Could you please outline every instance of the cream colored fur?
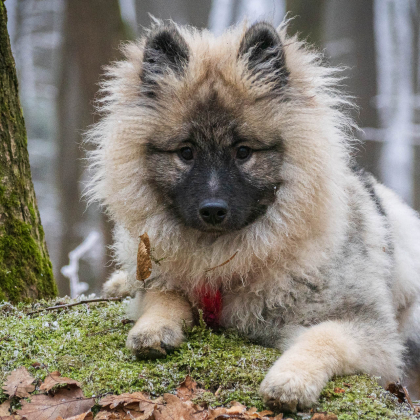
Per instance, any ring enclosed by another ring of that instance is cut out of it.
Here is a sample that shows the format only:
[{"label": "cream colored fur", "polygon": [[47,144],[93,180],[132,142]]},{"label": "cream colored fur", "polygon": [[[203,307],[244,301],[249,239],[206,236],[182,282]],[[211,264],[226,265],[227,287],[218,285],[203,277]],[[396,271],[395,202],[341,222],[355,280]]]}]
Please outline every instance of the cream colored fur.
[{"label": "cream colored fur", "polygon": [[[285,101],[272,105],[269,95],[272,87],[249,77],[243,60],[236,57],[246,26],[231,28],[218,39],[208,32],[182,27],[178,28],[189,47],[190,59],[183,78],[168,73],[159,113],[148,107],[140,92],[140,79],[145,39],[124,46],[126,60],[109,66],[103,88],[105,95],[100,106],[104,118],[87,135],[97,148],[90,156],[93,178],[90,188],[91,198],[102,202],[117,225],[115,232],[115,257],[122,270],[113,275],[104,288],[105,294],[137,293],[131,311],[138,320],[127,338],[127,346],[137,353],[152,349],[161,353],[183,341],[182,324],[193,322],[191,309],[199,302],[195,291],[205,284],[223,290],[222,325],[235,328],[266,344],[286,350],[260,386],[265,399],[294,408],[313,404],[331,375],[366,372],[394,381],[402,372],[403,343],[419,329],[414,313],[420,294],[420,223],[416,214],[387,189],[373,181],[373,187],[387,213],[386,224],[359,178],[350,168],[351,139],[348,134],[352,123],[342,110],[349,103],[337,90],[336,69],[322,66],[320,57],[295,37],[287,37],[285,25],[279,29],[290,74]],[[278,169],[284,182],[277,192],[275,202],[263,217],[243,229],[216,237],[186,227],[170,213],[147,182],[145,143],[149,138],[167,138],[175,127],[180,128],[198,99],[204,100],[215,88],[227,108],[240,107],[250,133],[264,132],[267,136],[279,134],[286,144],[284,163]],[[143,285],[135,279],[138,236],[148,232],[155,258],[163,260],[153,266],[153,275]],[[208,272],[237,253],[236,257],[221,267]],[[317,290],[318,301],[308,290]],[[368,263],[362,249],[368,249]]]}]

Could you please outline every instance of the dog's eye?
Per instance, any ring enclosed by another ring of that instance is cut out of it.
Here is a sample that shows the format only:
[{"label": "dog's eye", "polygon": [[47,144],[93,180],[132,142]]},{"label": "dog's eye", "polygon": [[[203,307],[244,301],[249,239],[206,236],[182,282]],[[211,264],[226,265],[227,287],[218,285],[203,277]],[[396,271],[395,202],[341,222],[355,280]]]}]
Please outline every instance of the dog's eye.
[{"label": "dog's eye", "polygon": [[247,159],[250,155],[251,153],[251,149],[248,147],[244,146],[240,146],[237,150],[236,157],[238,159],[243,160]]},{"label": "dog's eye", "polygon": [[192,160],[194,156],[193,154],[193,150],[189,147],[182,147],[179,152],[179,156],[183,159],[187,161]]}]

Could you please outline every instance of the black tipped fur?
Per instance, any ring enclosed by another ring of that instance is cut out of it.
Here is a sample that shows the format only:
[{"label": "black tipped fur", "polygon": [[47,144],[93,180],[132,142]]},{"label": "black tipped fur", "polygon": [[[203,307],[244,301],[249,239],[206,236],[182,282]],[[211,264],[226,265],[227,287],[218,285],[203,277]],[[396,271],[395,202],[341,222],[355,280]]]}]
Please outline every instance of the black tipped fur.
[{"label": "black tipped fur", "polygon": [[163,75],[167,70],[171,70],[177,74],[182,74],[185,63],[189,61],[189,51],[187,43],[174,25],[160,27],[149,35],[145,46],[143,60],[143,67],[141,79],[148,95],[153,96],[157,84],[156,80],[156,76]]},{"label": "black tipped fur", "polygon": [[248,63],[248,67],[251,72],[259,74],[263,77],[270,79],[274,78],[276,82],[276,87],[283,87],[287,82],[289,74],[286,66],[281,39],[273,26],[265,22],[261,22],[253,25],[248,29],[243,38],[239,50],[239,57],[249,53]]}]

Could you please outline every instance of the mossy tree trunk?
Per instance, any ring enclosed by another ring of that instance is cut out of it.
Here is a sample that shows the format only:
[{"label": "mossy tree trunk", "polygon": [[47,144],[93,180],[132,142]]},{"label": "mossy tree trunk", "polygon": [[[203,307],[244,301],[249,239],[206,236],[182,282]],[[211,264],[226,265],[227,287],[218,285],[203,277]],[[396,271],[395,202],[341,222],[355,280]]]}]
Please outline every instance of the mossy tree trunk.
[{"label": "mossy tree trunk", "polygon": [[7,300],[14,302],[25,301],[30,299],[54,297],[57,291],[52,272],[52,266],[49,258],[32,183],[27,146],[26,130],[18,95],[18,86],[14,60],[12,55],[7,28],[7,18],[4,0],[0,0],[0,301]]}]

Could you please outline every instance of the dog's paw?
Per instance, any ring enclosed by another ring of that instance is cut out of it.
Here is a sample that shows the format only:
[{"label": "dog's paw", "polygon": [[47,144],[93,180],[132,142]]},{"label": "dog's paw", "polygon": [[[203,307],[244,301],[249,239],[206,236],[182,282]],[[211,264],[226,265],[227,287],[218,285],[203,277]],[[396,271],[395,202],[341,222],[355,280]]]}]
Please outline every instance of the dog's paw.
[{"label": "dog's paw", "polygon": [[182,326],[164,319],[144,319],[140,318],[129,333],[127,338],[126,345],[138,358],[143,358],[151,359],[165,357],[168,353],[181,345],[185,338],[182,330]]},{"label": "dog's paw", "polygon": [[108,280],[104,283],[102,291],[102,295],[105,297],[123,297],[130,296],[134,290],[130,290],[130,286],[128,280],[128,276],[126,272],[122,270],[119,270],[114,272]]},{"label": "dog's paw", "polygon": [[261,384],[260,389],[260,393],[267,405],[274,409],[285,412],[295,412],[299,409],[304,409],[310,407],[316,403],[322,390],[326,383],[328,378],[323,375],[317,376],[316,373],[308,371],[291,366],[283,365],[277,362],[270,370]]}]

